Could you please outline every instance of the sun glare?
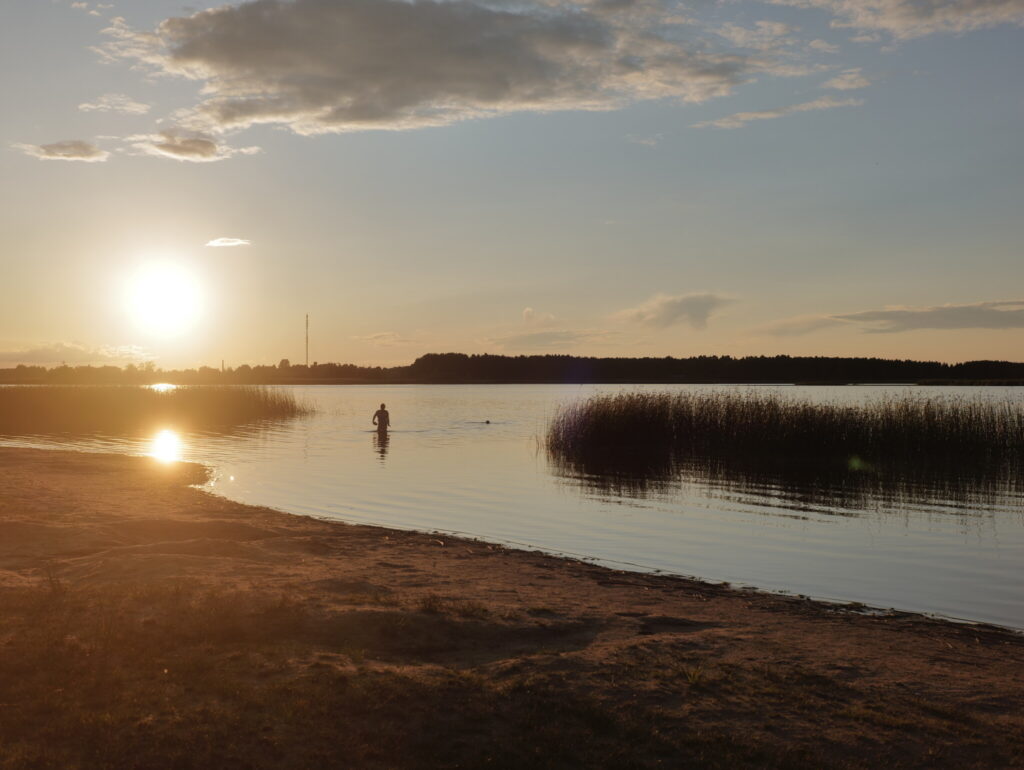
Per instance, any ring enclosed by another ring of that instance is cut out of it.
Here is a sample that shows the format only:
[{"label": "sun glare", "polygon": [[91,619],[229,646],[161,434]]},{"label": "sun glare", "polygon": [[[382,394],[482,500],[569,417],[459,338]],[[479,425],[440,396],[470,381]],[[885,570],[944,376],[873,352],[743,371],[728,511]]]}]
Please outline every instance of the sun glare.
[{"label": "sun glare", "polygon": [[180,461],[182,457],[183,444],[179,435],[172,430],[165,429],[158,432],[150,442],[148,455],[161,462],[168,463]]},{"label": "sun glare", "polygon": [[198,320],[202,309],[202,290],[194,275],[178,265],[167,263],[147,265],[137,272],[129,282],[127,295],[129,311],[134,321],[147,332],[164,337],[178,336],[192,328]]}]

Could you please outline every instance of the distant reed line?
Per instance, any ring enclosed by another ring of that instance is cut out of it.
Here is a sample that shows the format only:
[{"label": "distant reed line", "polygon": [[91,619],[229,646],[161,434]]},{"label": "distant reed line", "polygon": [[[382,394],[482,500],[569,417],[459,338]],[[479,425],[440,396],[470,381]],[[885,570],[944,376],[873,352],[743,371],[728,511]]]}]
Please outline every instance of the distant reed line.
[{"label": "distant reed line", "polygon": [[309,413],[312,408],[298,402],[290,392],[260,386],[212,386],[178,387],[162,393],[149,387],[129,386],[19,386],[0,388],[0,434],[81,433],[143,434],[156,429],[199,430],[225,429],[263,421],[287,419]]},{"label": "distant reed line", "polygon": [[1019,470],[1024,457],[1024,399],[987,400],[910,394],[880,398],[861,405],[817,403],[750,391],[699,393],[634,392],[598,396],[562,407],[551,421],[546,438],[548,452],[558,461],[610,472],[666,472],[670,466],[741,466],[747,471],[755,467],[826,467],[852,470],[913,470],[924,466],[956,469],[973,468],[975,472]]}]

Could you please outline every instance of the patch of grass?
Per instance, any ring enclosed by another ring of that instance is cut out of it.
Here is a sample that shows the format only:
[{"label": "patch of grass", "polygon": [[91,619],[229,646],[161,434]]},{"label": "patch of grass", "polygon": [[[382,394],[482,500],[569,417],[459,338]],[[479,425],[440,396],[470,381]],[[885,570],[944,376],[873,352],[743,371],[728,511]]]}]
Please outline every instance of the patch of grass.
[{"label": "patch of grass", "polygon": [[418,603],[418,609],[422,612],[433,614],[439,614],[444,610],[445,604],[445,600],[437,594],[431,593],[422,597]]},{"label": "patch of grass", "polygon": [[692,686],[696,686],[705,683],[706,679],[706,669],[699,665],[691,667],[685,666],[680,667],[680,672],[687,683]]}]

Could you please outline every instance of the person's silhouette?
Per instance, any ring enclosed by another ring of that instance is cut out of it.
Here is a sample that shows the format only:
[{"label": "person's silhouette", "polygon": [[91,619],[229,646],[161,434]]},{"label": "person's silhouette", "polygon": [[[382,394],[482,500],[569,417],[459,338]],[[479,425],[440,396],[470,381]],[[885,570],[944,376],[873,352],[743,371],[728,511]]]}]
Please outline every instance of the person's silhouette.
[{"label": "person's silhouette", "polygon": [[377,428],[378,432],[385,434],[390,426],[390,417],[385,404],[381,403],[379,410],[373,415],[372,422]]}]

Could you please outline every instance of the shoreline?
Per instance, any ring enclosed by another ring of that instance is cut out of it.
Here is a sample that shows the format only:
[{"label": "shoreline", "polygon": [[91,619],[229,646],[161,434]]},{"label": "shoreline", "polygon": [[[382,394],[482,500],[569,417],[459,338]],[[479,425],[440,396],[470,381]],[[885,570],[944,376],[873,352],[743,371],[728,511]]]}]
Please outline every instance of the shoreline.
[{"label": "shoreline", "polygon": [[[366,767],[573,766],[870,767],[882,762],[909,767],[1024,767],[1024,639],[1016,629],[818,601],[657,573],[618,570],[583,560],[446,535],[332,521],[237,503],[190,485],[206,480],[209,469],[186,463],[163,465],[145,457],[0,447],[0,610],[0,756],[0,767],[160,764],[199,767],[213,763],[300,767],[342,760]],[[53,713],[34,723],[17,715]]]},{"label": "shoreline", "polygon": [[[194,488],[219,499],[246,507],[263,508],[290,516],[357,527],[367,527],[403,533],[421,534],[432,537],[442,536],[485,546],[491,545],[527,553],[541,553],[551,557],[634,574],[678,579],[706,585],[802,601],[808,600],[837,610],[877,616],[910,617],[1004,631],[1024,637],[1024,627],[988,620],[951,615],[936,611],[888,606],[858,599],[803,593],[784,588],[772,588],[741,581],[707,578],[634,562],[546,548],[541,544],[491,538],[486,535],[463,531],[439,529],[426,530],[379,523],[370,523],[333,516],[294,511],[235,500],[219,492],[214,484],[217,466],[197,460],[175,460],[177,464],[198,466],[203,469],[204,477]],[[149,452],[126,453],[107,448],[68,447],[60,444],[19,445],[0,443],[0,453],[6,450],[58,452],[151,459]]]}]

